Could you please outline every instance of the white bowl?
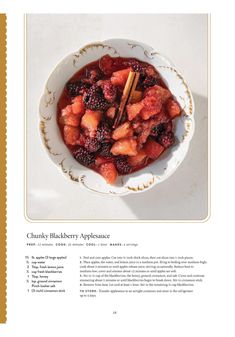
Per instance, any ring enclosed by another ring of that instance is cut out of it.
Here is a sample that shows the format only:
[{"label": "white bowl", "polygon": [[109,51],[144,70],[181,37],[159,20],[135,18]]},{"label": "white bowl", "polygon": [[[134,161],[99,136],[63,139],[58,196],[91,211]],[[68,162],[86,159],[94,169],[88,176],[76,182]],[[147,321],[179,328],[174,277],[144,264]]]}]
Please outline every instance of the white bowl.
[{"label": "white bowl", "polygon": [[[40,131],[42,140],[45,148],[51,159],[65,176],[71,181],[91,191],[106,195],[117,195],[117,196],[146,191],[157,184],[161,183],[174,173],[186,156],[194,130],[194,104],[191,92],[186,82],[183,77],[167,58],[163,56],[148,45],[134,41],[122,39],[113,39],[100,42],[92,43],[82,48],[78,51],[64,58],[55,68],[47,81],[44,92],[40,102]],[[123,176],[119,176],[115,185],[111,185],[107,184],[103,177],[94,171],[79,164],[73,157],[63,141],[57,122],[57,103],[60,96],[67,81],[81,68],[87,64],[100,58],[106,54],[115,57],[119,56],[126,57],[133,57],[151,64],[158,70],[170,90],[183,109],[181,116],[175,120],[175,135],[177,139],[176,145],[165,151],[163,155],[157,160],[143,169],[134,173]]]}]

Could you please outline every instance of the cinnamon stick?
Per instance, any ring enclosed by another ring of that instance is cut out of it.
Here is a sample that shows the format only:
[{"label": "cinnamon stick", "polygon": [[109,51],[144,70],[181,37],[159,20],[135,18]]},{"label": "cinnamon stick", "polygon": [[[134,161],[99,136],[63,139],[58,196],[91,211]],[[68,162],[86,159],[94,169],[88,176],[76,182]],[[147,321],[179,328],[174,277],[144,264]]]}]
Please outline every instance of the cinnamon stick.
[{"label": "cinnamon stick", "polygon": [[[116,128],[119,124],[122,118],[125,108],[126,104],[129,102],[129,98],[132,91],[132,94],[137,84],[139,78],[139,74],[134,72],[132,71],[130,71],[127,81],[124,88],[123,93],[118,111],[113,127],[114,128]],[[136,81],[136,76],[137,76],[137,80]],[[137,75],[138,74],[138,77]]]},{"label": "cinnamon stick", "polygon": [[134,93],[139,79],[140,73],[136,72],[135,75],[135,76],[132,87],[131,88],[130,94],[128,98],[127,103],[128,104],[130,103]]}]

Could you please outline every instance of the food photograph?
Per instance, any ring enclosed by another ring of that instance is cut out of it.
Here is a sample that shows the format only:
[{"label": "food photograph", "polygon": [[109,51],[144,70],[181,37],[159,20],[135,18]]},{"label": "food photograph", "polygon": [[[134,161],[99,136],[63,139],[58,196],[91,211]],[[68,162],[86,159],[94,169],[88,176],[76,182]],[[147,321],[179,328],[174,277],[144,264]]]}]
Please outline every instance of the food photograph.
[{"label": "food photograph", "polygon": [[[122,15],[123,28],[113,27],[109,32],[110,22],[120,15],[105,14],[73,15],[67,14],[27,15],[25,22],[26,38],[26,130],[26,216],[29,220],[94,221],[129,221],[133,220],[150,221],[205,220],[208,215],[208,147],[207,62],[207,15],[140,14]],[[140,17],[146,24],[146,30],[142,31],[138,24]],[[136,29],[134,34],[127,30],[130,22]],[[178,34],[174,27],[178,28],[185,36]],[[195,60],[189,58],[196,51]],[[81,35],[81,27],[86,34]],[[93,26],[88,25],[92,20]]]}]

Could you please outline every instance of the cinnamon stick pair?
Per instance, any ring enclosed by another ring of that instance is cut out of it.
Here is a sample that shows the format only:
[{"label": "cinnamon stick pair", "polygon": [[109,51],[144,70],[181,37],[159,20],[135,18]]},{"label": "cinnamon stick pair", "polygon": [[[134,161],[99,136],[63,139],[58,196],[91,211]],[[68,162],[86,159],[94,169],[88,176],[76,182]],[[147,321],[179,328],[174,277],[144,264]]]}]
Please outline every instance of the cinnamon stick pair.
[{"label": "cinnamon stick pair", "polygon": [[113,127],[114,128],[116,128],[119,124],[122,118],[123,114],[125,110],[126,105],[130,102],[136,87],[139,79],[139,75],[141,75],[137,72],[130,71],[126,84],[124,88],[123,93],[118,111]]}]

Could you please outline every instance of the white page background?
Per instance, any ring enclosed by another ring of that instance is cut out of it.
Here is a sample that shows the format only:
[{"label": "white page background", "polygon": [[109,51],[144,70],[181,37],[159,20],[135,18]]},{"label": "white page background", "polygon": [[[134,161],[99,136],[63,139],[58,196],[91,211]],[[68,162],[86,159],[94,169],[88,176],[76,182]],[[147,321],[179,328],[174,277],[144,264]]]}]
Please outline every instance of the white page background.
[{"label": "white page background", "polygon": [[[116,336],[157,336],[166,337],[173,336],[231,336],[235,333],[233,324],[234,280],[233,258],[234,254],[234,224],[233,216],[234,158],[233,153],[234,135],[233,76],[234,48],[230,47],[233,40],[231,34],[234,21],[231,8],[207,8],[204,2],[198,2],[196,10],[212,11],[212,170],[212,215],[207,223],[165,224],[66,224],[66,231],[95,232],[99,227],[99,232],[110,232],[116,240],[125,238],[139,242],[140,246],[139,254],[194,255],[208,260],[207,279],[201,288],[193,295],[159,296],[155,298],[146,296],[99,299],[95,301],[81,300],[72,294],[60,296],[44,296],[27,297],[25,290],[25,232],[30,231],[65,231],[65,224],[30,224],[24,219],[23,208],[24,185],[23,178],[23,129],[24,125],[23,98],[23,12],[80,12],[77,2],[70,3],[41,2],[33,5],[30,1],[9,2],[0,6],[1,12],[8,11],[8,304],[7,325],[0,325],[0,337],[23,336],[27,337],[56,336]],[[174,5],[151,5],[147,10],[164,12],[173,11],[192,11],[185,1]],[[95,13],[101,10],[100,4],[89,3],[84,11],[92,7]],[[124,5],[125,11],[138,11],[137,7]],[[112,310],[117,310],[118,314],[113,317]],[[114,4],[107,9],[114,12]],[[134,254],[131,249],[128,254]]]}]

